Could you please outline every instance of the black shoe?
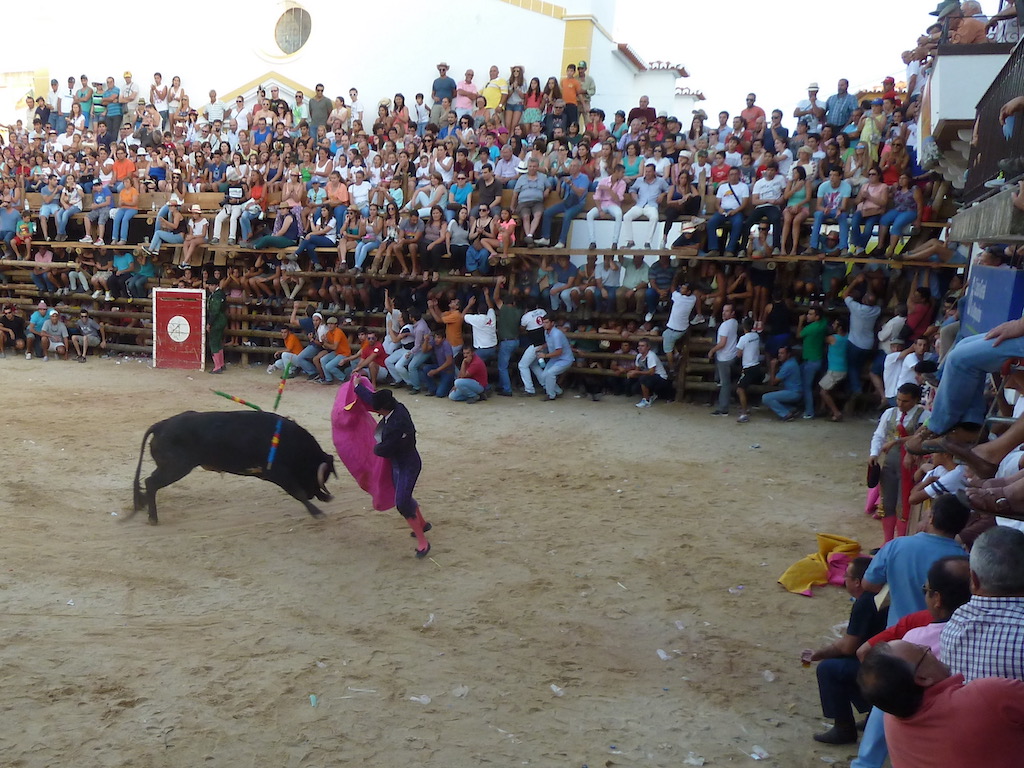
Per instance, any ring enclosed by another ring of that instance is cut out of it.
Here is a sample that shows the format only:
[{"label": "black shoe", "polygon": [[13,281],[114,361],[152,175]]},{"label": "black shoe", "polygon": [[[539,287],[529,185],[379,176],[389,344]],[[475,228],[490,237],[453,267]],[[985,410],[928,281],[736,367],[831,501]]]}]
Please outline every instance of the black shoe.
[{"label": "black shoe", "polygon": [[715,410],[711,412],[711,415],[721,416],[725,416],[728,415],[728,411],[724,411],[717,409],[715,409]]},{"label": "black shoe", "polygon": [[838,745],[853,744],[857,742],[857,731],[855,726],[834,726],[826,732],[813,735],[813,739],[818,742],[827,744]]},{"label": "black shoe", "polygon": [[[423,533],[429,532],[432,528],[432,524],[428,522],[426,522],[423,528]],[[414,538],[415,538],[416,534],[414,532],[410,532],[410,536]]]},{"label": "black shoe", "polygon": [[513,395],[512,391],[506,392],[500,391],[496,393],[496,394],[500,396],[507,397],[512,397]]},{"label": "black shoe", "polygon": [[431,547],[429,542],[425,550],[415,549],[415,554],[416,558],[421,559],[425,557],[430,553]]}]

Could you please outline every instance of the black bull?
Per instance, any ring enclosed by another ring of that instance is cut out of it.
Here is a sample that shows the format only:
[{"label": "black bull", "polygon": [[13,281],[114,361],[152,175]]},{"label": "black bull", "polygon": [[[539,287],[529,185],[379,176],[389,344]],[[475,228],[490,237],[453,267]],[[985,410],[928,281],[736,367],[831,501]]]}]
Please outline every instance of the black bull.
[{"label": "black bull", "polygon": [[[312,516],[320,517],[323,513],[309,501],[314,497],[325,502],[332,498],[325,485],[329,474],[335,474],[333,456],[324,452],[316,440],[307,430],[287,419],[271,413],[251,411],[217,412],[203,413],[188,411],[154,424],[144,435],[134,483],[134,508],[129,517],[140,509],[145,501],[148,506],[148,522],[154,525],[158,522],[155,497],[158,490],[183,478],[198,466],[211,471],[259,477],[275,484],[303,504]],[[145,495],[140,485],[140,471],[146,443],[152,434],[150,450],[157,467],[145,482]],[[278,427],[280,431],[278,444],[271,464],[270,459],[273,438]]]}]

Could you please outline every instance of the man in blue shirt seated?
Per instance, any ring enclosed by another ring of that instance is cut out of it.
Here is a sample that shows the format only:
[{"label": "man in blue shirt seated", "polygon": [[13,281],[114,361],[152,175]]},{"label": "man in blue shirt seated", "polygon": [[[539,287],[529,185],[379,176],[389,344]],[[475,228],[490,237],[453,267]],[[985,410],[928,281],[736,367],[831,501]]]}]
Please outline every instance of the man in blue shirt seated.
[{"label": "man in blue shirt seated", "polygon": [[773,374],[770,381],[771,385],[778,385],[782,389],[764,394],[762,398],[763,404],[769,407],[782,421],[792,421],[795,416],[797,408],[802,402],[802,378],[799,365],[788,347],[780,347],[778,354],[778,369]]},{"label": "man in blue shirt seated", "polygon": [[531,366],[531,370],[537,380],[545,389],[547,401],[555,400],[557,396],[562,394],[562,390],[557,386],[557,377],[576,361],[568,339],[563,331],[556,327],[553,319],[549,316],[543,319],[545,343],[543,352],[536,352],[537,359]]},{"label": "man in blue shirt seated", "polygon": [[550,241],[553,220],[559,213],[563,215],[560,235],[558,241],[552,246],[558,248],[566,246],[570,227],[573,219],[585,206],[590,180],[581,170],[581,163],[577,160],[573,160],[570,164],[570,177],[561,182],[562,192],[562,201],[544,210],[541,225],[541,231],[542,237],[536,240],[535,244],[539,246],[546,246]]}]

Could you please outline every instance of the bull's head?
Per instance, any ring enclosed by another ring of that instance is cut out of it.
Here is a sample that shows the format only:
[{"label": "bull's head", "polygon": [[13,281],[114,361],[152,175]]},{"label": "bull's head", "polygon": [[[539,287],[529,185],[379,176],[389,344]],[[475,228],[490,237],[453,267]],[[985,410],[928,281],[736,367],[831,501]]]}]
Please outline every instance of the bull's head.
[{"label": "bull's head", "polygon": [[333,497],[326,488],[326,483],[329,475],[338,476],[334,466],[334,457],[324,453],[324,460],[319,466],[317,472],[318,489],[315,494],[316,498],[322,501],[330,501]]}]

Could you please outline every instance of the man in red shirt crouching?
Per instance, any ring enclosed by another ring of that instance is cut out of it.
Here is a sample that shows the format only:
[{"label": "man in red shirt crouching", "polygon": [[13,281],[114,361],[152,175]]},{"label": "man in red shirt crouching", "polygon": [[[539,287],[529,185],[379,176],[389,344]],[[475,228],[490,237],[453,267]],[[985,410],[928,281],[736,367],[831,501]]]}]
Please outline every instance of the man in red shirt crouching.
[{"label": "man in red shirt crouching", "polygon": [[484,393],[488,384],[488,377],[485,363],[475,352],[474,348],[467,344],[462,348],[463,360],[459,374],[449,395],[449,399],[455,401],[465,401],[469,403],[475,403],[484,398]]}]

